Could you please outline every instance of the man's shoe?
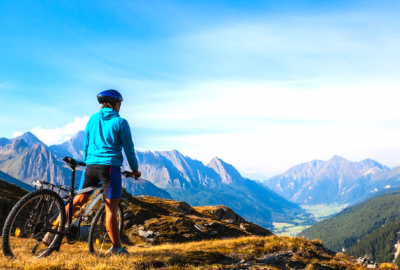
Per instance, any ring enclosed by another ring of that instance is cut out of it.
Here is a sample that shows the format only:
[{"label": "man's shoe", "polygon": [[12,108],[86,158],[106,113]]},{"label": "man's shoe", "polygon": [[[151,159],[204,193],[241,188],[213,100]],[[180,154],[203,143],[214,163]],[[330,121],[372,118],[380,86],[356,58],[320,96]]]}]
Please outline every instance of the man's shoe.
[{"label": "man's shoe", "polygon": [[57,234],[53,234],[49,232],[45,235],[45,236],[42,241],[45,246],[50,246],[50,245],[53,241],[56,235]]},{"label": "man's shoe", "polygon": [[108,252],[105,254],[121,255],[126,255],[130,253],[123,247],[117,248],[115,248],[112,246]]}]

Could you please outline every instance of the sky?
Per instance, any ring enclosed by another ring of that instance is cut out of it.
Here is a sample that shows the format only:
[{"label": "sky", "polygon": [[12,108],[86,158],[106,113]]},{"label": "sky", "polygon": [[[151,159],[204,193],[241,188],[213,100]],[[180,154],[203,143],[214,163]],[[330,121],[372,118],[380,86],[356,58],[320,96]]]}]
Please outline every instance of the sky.
[{"label": "sky", "polygon": [[48,145],[62,143],[84,128],[89,117],[101,109],[95,97],[100,91],[112,88],[120,91],[124,98],[120,115],[129,121],[135,145],[139,150],[176,150],[206,164],[215,156],[233,165],[242,173],[258,173],[269,177],[283,172],[295,165],[317,159],[328,160],[335,154],[355,162],[370,158],[390,167],[400,166],[400,60],[400,3],[396,1],[136,1],[0,1],[1,14],[0,21],[0,137],[11,138],[29,130]]}]

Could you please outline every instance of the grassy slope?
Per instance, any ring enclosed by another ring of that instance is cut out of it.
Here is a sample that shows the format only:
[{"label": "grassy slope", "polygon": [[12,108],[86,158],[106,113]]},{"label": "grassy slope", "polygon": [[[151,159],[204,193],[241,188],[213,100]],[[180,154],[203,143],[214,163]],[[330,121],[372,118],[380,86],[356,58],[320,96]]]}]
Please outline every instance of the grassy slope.
[{"label": "grassy slope", "polygon": [[16,185],[28,191],[30,191],[34,190],[34,187],[23,182],[18,180],[15,178],[7,174],[0,170],[0,179],[1,179],[9,183],[15,184]]},{"label": "grassy slope", "polygon": [[341,251],[343,247],[346,249],[354,245],[360,240],[378,228],[400,219],[400,194],[393,195],[387,194],[386,196],[378,197],[365,202],[343,210],[342,212],[328,219],[326,219],[303,231],[300,235],[308,239],[320,239],[325,243],[326,247],[336,251]]},{"label": "grassy slope", "polygon": [[[384,262],[393,261],[395,257],[394,254],[396,250],[394,245],[398,243],[398,233],[400,230],[400,221],[390,223],[389,225],[380,228],[368,235],[355,245],[349,248],[345,253],[354,256],[368,256],[370,260],[376,261],[377,263]],[[400,267],[400,256],[396,260],[396,264]]]},{"label": "grassy slope", "polygon": [[[335,254],[323,248],[320,241],[310,241],[300,238],[269,236],[259,237],[247,232],[238,225],[227,223],[215,217],[211,212],[221,207],[201,207],[191,208],[191,213],[186,215],[176,212],[176,206],[182,206],[183,203],[146,196],[135,198],[123,191],[125,214],[132,213],[135,218],[142,217],[134,223],[129,225],[124,233],[123,244],[128,247],[130,254],[122,257],[116,256],[111,257],[95,255],[89,255],[86,241],[80,241],[74,245],[63,244],[60,252],[55,252],[47,258],[26,261],[22,260],[7,259],[0,253],[0,269],[140,269],[158,267],[177,269],[230,269],[238,267],[247,269],[249,265],[244,265],[244,261],[253,263],[252,269],[280,269],[284,268],[309,269],[364,269],[350,261],[349,257],[341,253]],[[210,221],[222,228],[221,239],[216,239],[199,241],[193,228],[193,224],[200,224],[205,228],[204,224],[210,223]],[[17,201],[26,191],[4,182],[0,195],[10,201]],[[137,224],[142,224],[145,229],[160,232],[160,236],[154,244],[148,243],[137,236]],[[285,257],[275,257],[278,259],[268,261],[264,259],[282,253],[290,254]],[[183,238],[182,230],[186,234],[193,233],[194,241]],[[181,242],[186,240],[186,243],[176,244],[164,244],[162,240]],[[392,266],[386,265],[380,269],[397,269]],[[228,235],[235,238],[224,239]],[[131,223],[132,220],[127,220],[125,224]]]},{"label": "grassy slope", "polygon": [[8,202],[15,203],[21,198],[28,193],[27,191],[19,187],[14,184],[9,183],[1,179],[0,180],[0,200],[3,200]]},{"label": "grassy slope", "polygon": [[[129,255],[121,256],[101,256],[89,254],[86,242],[79,242],[72,246],[64,245],[59,252],[54,252],[50,257],[28,261],[7,259],[0,255],[0,269],[6,269],[134,269],[151,269],[155,268],[172,269],[232,269],[238,267],[242,269],[247,269],[249,265],[240,264],[240,261],[254,263],[251,269],[281,269],[285,268],[296,269],[366,269],[352,262],[350,258],[341,253],[333,255],[321,247],[319,243],[297,238],[271,236],[269,237],[244,237],[233,239],[195,242],[180,244],[169,244],[147,247],[138,247],[128,246]],[[265,261],[265,258],[274,253],[293,251],[288,259]],[[393,266],[384,265],[379,269],[397,269]]]}]

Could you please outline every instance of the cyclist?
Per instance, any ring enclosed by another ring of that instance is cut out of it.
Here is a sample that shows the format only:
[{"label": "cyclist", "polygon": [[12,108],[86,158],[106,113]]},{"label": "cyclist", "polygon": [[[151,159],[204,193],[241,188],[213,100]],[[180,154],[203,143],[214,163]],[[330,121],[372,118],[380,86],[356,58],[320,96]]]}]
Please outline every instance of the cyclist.
[{"label": "cyclist", "polygon": [[[79,189],[98,185],[101,181],[104,191],[106,215],[106,228],[113,245],[107,253],[118,254],[124,254],[128,253],[125,248],[121,245],[120,235],[117,218],[117,211],[122,189],[121,168],[123,160],[122,149],[124,149],[128,163],[132,171],[130,176],[137,180],[141,175],[139,171],[130,129],[128,122],[119,116],[119,113],[123,99],[121,94],[115,90],[111,89],[102,92],[97,95],[97,99],[102,106],[101,110],[90,118],[86,127],[85,132],[83,151],[84,160],[88,166],[83,173]],[[74,200],[73,204],[74,212],[80,206],[86,203],[91,195],[91,191],[89,193],[77,195]],[[44,244],[50,244],[52,239],[51,235],[47,234],[43,240]],[[66,211],[68,214],[68,206],[66,206]]]}]

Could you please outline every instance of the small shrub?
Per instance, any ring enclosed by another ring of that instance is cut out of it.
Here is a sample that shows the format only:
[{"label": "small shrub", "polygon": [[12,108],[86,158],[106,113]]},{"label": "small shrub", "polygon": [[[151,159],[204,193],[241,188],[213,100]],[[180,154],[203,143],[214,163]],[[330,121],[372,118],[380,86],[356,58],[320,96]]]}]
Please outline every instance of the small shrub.
[{"label": "small shrub", "polygon": [[389,270],[398,270],[398,267],[396,265],[389,263],[383,263],[380,265],[380,269]]},{"label": "small shrub", "polygon": [[317,246],[323,247],[324,246],[322,240],[318,239],[313,239],[315,240],[310,241]]}]

